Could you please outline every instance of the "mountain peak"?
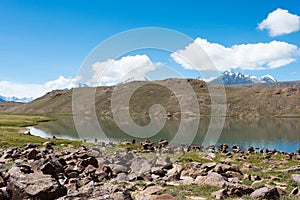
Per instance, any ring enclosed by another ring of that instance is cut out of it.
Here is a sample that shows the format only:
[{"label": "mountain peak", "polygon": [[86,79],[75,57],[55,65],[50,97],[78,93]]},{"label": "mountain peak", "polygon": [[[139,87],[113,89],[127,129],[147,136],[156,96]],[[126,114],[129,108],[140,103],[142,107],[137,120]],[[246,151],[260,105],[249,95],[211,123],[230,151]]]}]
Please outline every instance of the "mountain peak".
[{"label": "mountain peak", "polygon": [[28,98],[26,97],[22,98],[14,97],[16,96],[11,97],[7,97],[3,96],[0,95],[0,102],[20,102],[25,103],[30,102],[34,99],[32,97]]},{"label": "mountain peak", "polygon": [[277,80],[272,76],[268,74],[263,76],[262,75],[261,80],[264,82],[277,82]]},{"label": "mountain peak", "polygon": [[231,69],[226,69],[222,74],[222,75],[211,81],[211,83],[215,83],[227,85],[246,84],[256,83],[263,82],[263,83],[270,82],[277,82],[277,80],[275,78],[268,74],[268,75],[263,76],[260,78],[257,77],[252,75],[247,75],[243,73],[239,72],[236,72]]}]

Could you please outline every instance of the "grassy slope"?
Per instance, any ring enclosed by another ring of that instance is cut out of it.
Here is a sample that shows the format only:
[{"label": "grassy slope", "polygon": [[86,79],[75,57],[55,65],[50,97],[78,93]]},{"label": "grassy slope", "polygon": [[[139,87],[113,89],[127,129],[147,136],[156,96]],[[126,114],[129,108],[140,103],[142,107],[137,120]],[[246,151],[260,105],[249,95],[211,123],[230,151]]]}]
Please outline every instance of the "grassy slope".
[{"label": "grassy slope", "polygon": [[[300,87],[276,88],[248,88],[226,87],[227,105],[227,115],[232,116],[300,116]],[[170,90],[157,84],[163,83],[169,86],[175,86],[180,90],[186,84],[184,80],[176,79],[170,79],[163,81],[154,81],[136,90],[133,94],[130,100],[130,114],[147,114],[151,105],[159,103],[163,105],[167,112],[176,113],[180,111],[180,107],[177,100]],[[65,113],[72,113],[72,90],[68,91],[54,91],[28,104],[17,104],[9,105],[4,103],[0,104],[0,112],[4,113],[27,114]],[[202,81],[189,79],[189,82],[192,86],[198,98],[201,115],[210,115],[210,106],[211,102],[209,92],[206,83]],[[96,110],[99,115],[106,115],[111,113],[111,97],[114,87],[98,87],[95,100],[96,104]],[[125,91],[136,83],[129,83],[127,84],[118,86],[119,91]],[[86,91],[90,88],[80,88],[80,94],[78,98],[86,99]],[[78,105],[86,109],[91,105],[87,104]],[[185,97],[185,101],[189,101],[189,97]],[[120,110],[122,110],[123,102],[121,102]],[[122,100],[122,94],[118,97]]]}]

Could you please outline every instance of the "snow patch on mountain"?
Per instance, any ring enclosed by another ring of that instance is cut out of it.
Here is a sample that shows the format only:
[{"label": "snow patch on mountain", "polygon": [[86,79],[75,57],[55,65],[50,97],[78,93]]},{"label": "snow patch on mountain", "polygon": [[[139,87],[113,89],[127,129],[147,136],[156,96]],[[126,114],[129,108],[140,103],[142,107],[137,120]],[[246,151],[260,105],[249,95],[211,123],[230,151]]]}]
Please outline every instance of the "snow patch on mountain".
[{"label": "snow patch on mountain", "polygon": [[277,82],[277,80],[273,77],[270,75],[266,75],[259,78],[255,76],[251,75],[247,75],[243,73],[239,72],[235,72],[232,70],[225,70],[222,75],[218,77],[211,81],[209,82],[214,83],[228,85],[246,84],[257,83],[262,83]]},{"label": "snow patch on mountain", "polygon": [[7,97],[3,96],[0,95],[0,102],[20,102],[25,103],[30,102],[34,99],[32,97],[28,98],[26,97],[22,98],[14,97],[15,96],[11,97]]}]

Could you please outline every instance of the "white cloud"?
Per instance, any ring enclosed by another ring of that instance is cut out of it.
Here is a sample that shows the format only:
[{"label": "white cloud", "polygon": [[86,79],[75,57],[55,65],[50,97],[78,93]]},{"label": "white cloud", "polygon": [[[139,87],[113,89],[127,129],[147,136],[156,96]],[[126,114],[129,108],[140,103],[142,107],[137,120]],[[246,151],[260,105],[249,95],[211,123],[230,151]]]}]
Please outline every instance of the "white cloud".
[{"label": "white cloud", "polygon": [[42,95],[43,95],[44,90],[43,85],[39,84],[27,84],[15,83],[7,81],[0,81],[0,95],[8,97],[10,97],[14,96],[19,98],[28,97],[26,98],[33,97],[38,97]]},{"label": "white cloud", "polygon": [[53,90],[58,89],[70,89],[74,87],[75,87],[76,82],[76,78],[66,78],[62,76],[61,75],[58,79],[44,83],[40,84],[17,83],[6,81],[0,81],[0,95],[10,97],[14,96],[20,98],[27,97],[31,97],[36,98],[41,96]]},{"label": "white cloud", "polygon": [[66,89],[66,88],[68,89],[73,88],[77,85],[76,84],[77,79],[75,78],[65,78],[64,76],[60,76],[58,79],[51,81],[46,82],[44,85],[43,85],[46,90],[62,89]]},{"label": "white cloud", "polygon": [[215,43],[211,43],[204,39],[198,38],[183,50],[179,50],[171,55],[172,58],[186,69],[195,70],[195,69],[202,70],[216,70],[222,71],[229,68],[233,69],[236,68],[251,70],[271,69],[280,67],[286,65],[295,61],[300,54],[300,49],[296,46],[285,42],[275,41],[267,43],[244,44],[231,46],[232,47],[226,47],[220,44]]},{"label": "white cloud", "polygon": [[118,60],[112,60],[112,59],[102,62],[98,62],[93,65],[94,74],[93,77],[93,82],[109,85],[115,84],[121,82],[128,80],[145,80],[144,76],[148,72],[155,70],[160,64],[158,63],[152,63],[150,59],[147,55],[137,55],[133,56],[125,56]]},{"label": "white cloud", "polygon": [[274,11],[268,14],[267,18],[262,21],[262,22],[258,24],[258,29],[263,30],[265,29],[269,31],[269,35],[273,37],[276,36],[287,34],[298,31],[300,30],[300,17],[294,14],[289,13],[288,10],[284,10],[279,8]]}]

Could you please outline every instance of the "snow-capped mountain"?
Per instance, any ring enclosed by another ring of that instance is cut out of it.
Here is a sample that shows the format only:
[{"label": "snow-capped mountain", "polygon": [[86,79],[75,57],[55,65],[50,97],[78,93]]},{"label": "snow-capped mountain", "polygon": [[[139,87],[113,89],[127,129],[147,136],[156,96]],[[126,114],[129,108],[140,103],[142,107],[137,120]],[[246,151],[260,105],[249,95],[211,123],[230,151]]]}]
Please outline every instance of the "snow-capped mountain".
[{"label": "snow-capped mountain", "polygon": [[232,70],[225,70],[222,75],[211,81],[209,82],[214,83],[228,85],[245,84],[258,83],[277,82],[277,80],[273,77],[270,75],[266,75],[259,78],[255,76],[252,76],[244,74],[240,72],[235,72]]},{"label": "snow-capped mountain", "polygon": [[0,102],[22,102],[24,103],[32,101],[33,99],[32,97],[28,98],[26,97],[22,98],[14,97],[9,97],[1,96],[0,94]]}]

